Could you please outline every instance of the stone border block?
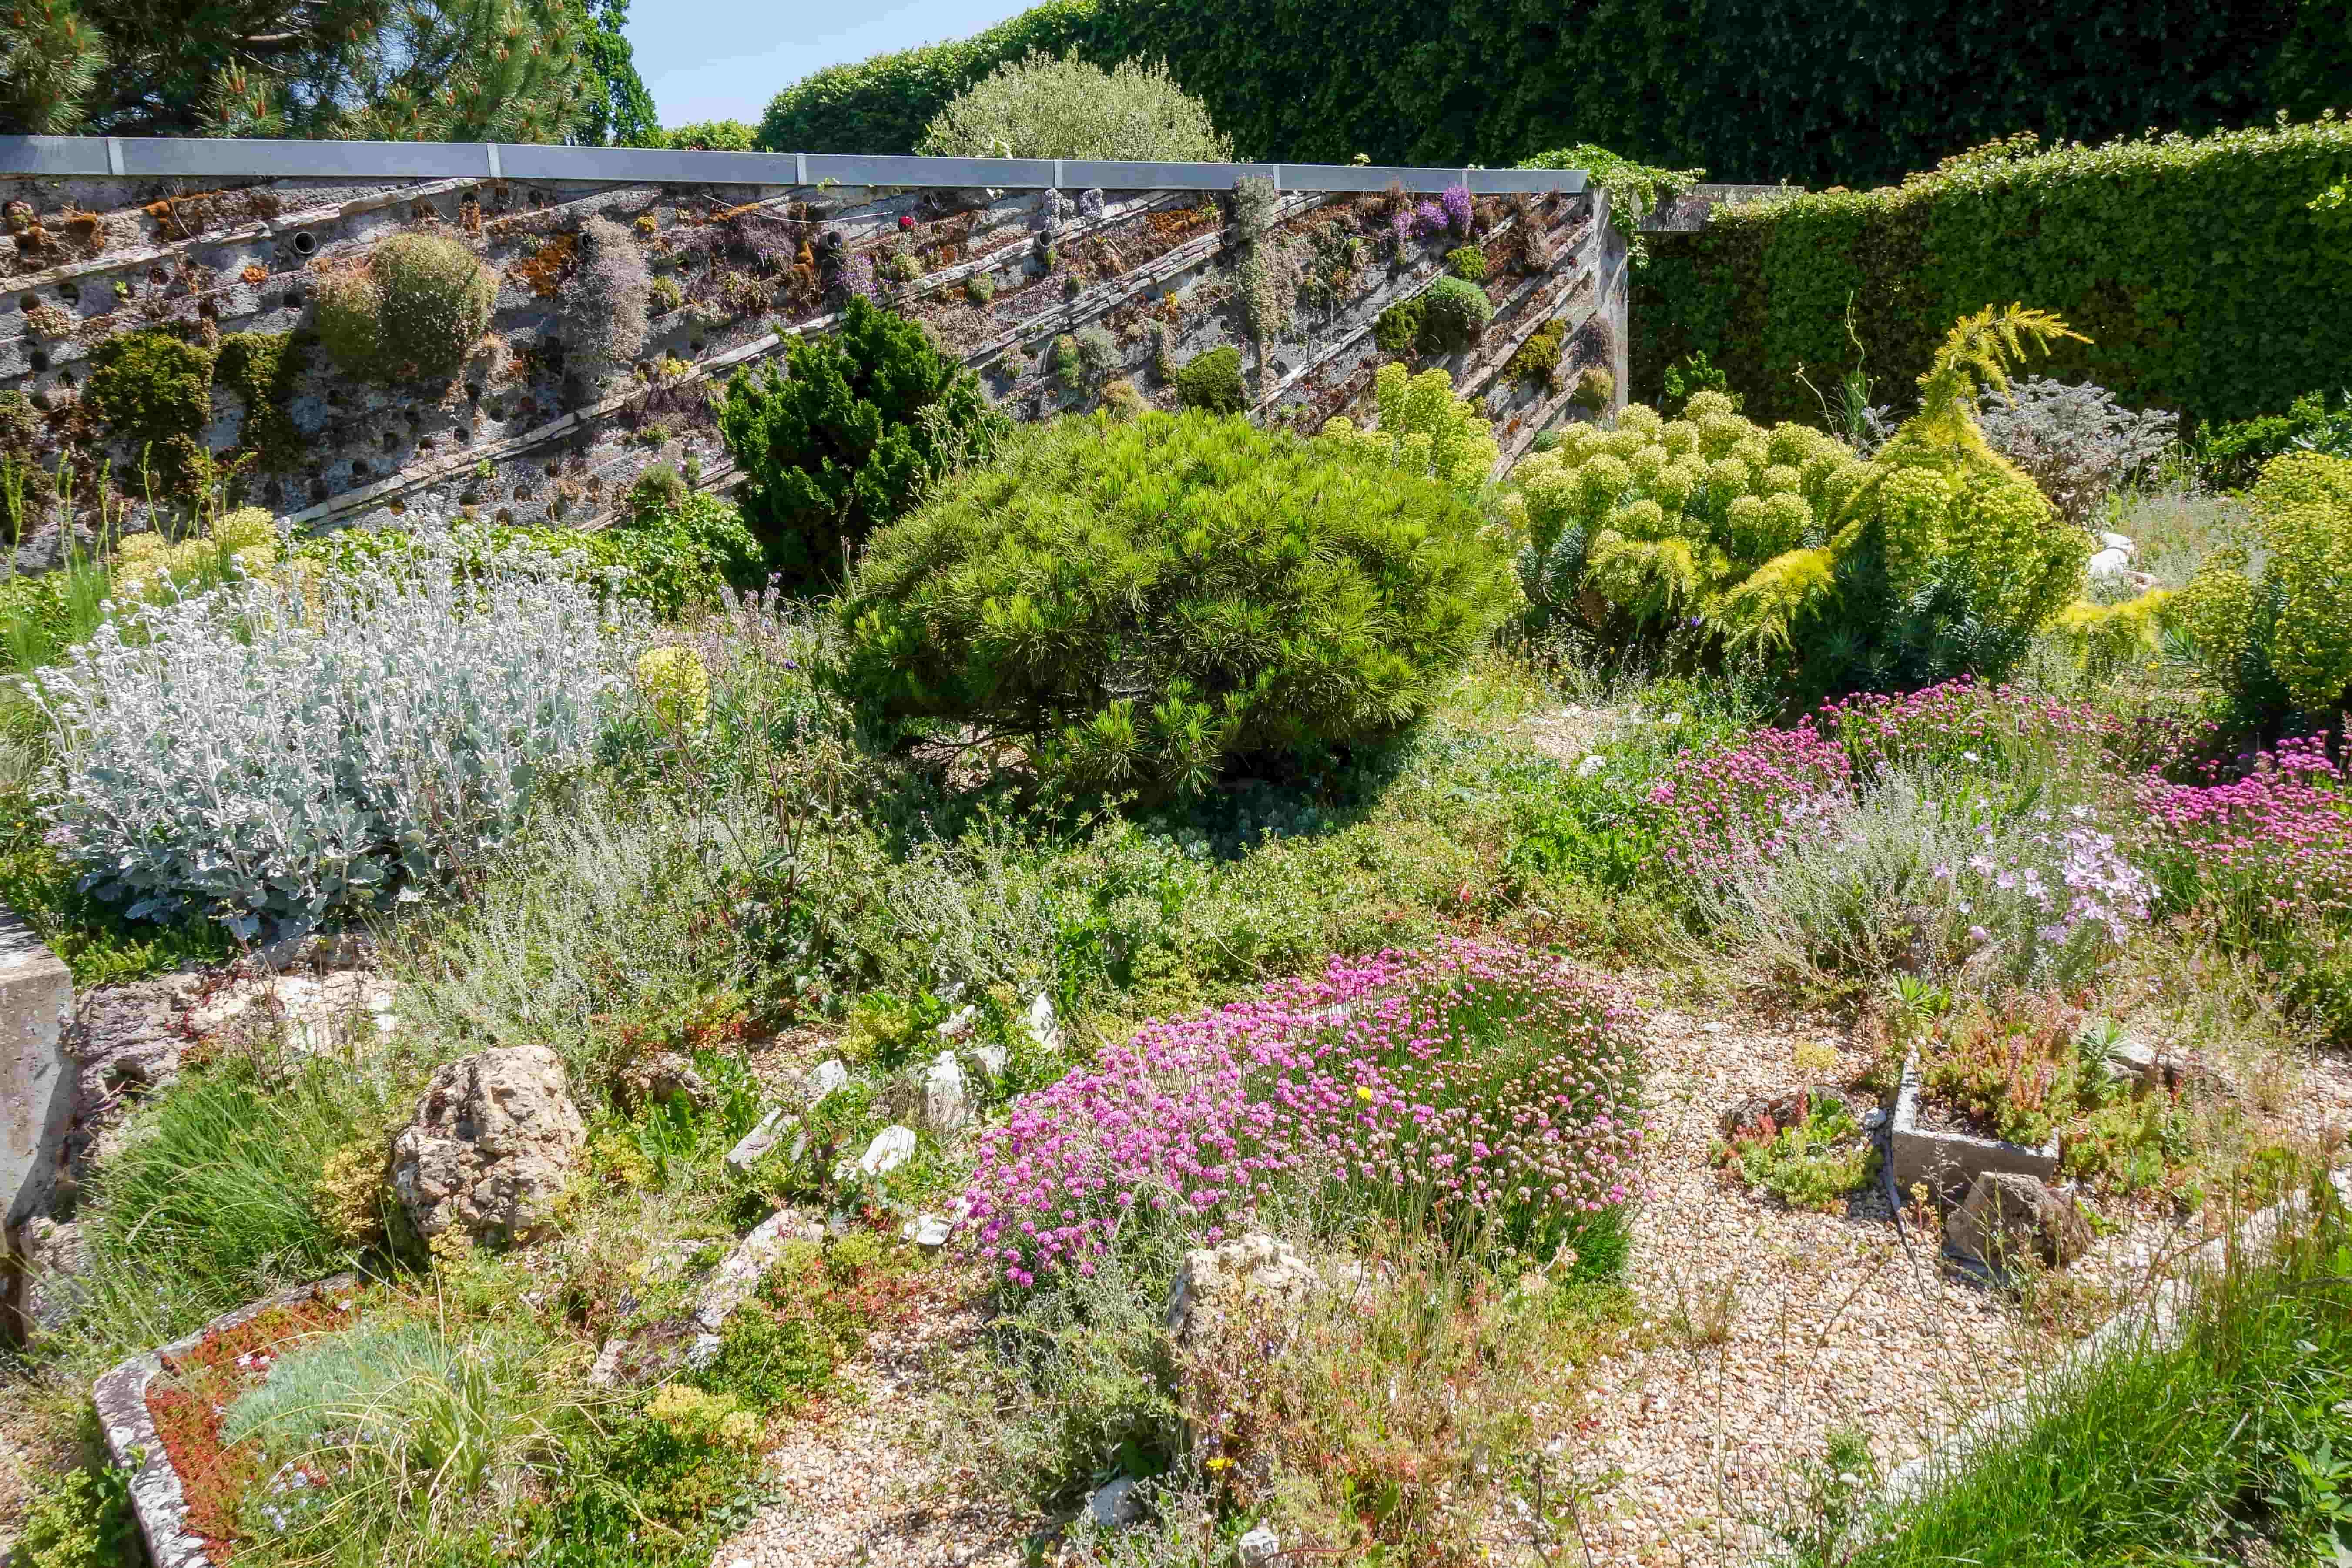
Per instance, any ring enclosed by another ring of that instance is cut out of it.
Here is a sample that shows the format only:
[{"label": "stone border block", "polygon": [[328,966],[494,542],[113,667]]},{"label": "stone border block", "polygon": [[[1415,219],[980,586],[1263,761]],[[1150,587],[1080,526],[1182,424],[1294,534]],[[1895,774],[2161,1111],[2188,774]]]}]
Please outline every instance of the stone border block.
[{"label": "stone border block", "polygon": [[1906,1059],[1890,1131],[1890,1174],[1898,1197],[1907,1196],[1912,1186],[1924,1181],[1948,1198],[1964,1194],[1978,1175],[1989,1172],[2024,1173],[2048,1183],[2057,1175],[2061,1147],[2055,1134],[2042,1146],[2036,1148],[1968,1134],[1927,1130],[1918,1123],[1919,1070],[1916,1053]]}]

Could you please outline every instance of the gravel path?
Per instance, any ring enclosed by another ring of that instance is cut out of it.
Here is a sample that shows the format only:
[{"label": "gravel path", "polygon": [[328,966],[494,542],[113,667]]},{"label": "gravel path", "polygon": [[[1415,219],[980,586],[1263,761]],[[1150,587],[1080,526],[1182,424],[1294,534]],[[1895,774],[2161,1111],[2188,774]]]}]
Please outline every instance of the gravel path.
[{"label": "gravel path", "polygon": [[[1597,1489],[1580,1521],[1593,1564],[1743,1564],[1770,1544],[1769,1521],[1795,1503],[1792,1467],[1820,1459],[1832,1430],[1860,1431],[1882,1470],[1911,1459],[2112,1310],[2159,1259],[2201,1237],[2202,1225],[2105,1205],[2110,1225],[2087,1256],[2023,1307],[1940,1264],[1937,1238],[1910,1227],[1907,1244],[1874,1195],[1837,1215],[1796,1211],[1727,1183],[1706,1160],[1720,1110],[1744,1097],[1821,1077],[1795,1066],[1800,1043],[1836,1047],[1843,1079],[1867,1064],[1833,1026],[1706,1012],[1662,1000],[1654,984],[1624,981],[1650,1016],[1650,1084],[1659,1126],[1627,1281],[1650,1315],[1623,1353],[1582,1370],[1587,1407],[1549,1416],[1579,1479]],[[917,1449],[926,1357],[971,1339],[973,1318],[961,1311],[886,1338],[851,1373],[864,1400],[795,1428],[773,1459],[782,1496],[714,1560],[717,1568],[828,1568],[1018,1563],[1029,1521],[965,1500],[983,1489],[952,1449]],[[2311,1131],[2352,1124],[2352,1064],[2336,1056],[2305,1065],[2276,1121]],[[1533,1562],[1525,1542],[1499,1528],[1491,1542],[1496,1563]]]}]

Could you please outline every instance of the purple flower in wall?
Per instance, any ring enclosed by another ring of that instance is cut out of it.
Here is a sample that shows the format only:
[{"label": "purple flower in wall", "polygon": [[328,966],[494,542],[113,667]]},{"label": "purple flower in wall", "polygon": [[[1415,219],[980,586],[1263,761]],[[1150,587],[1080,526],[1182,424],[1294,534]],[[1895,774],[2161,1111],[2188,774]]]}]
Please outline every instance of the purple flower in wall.
[{"label": "purple flower in wall", "polygon": [[1412,214],[1411,230],[1414,238],[1423,238],[1445,232],[1449,226],[1450,221],[1444,210],[1436,205],[1425,200],[1417,204]]},{"label": "purple flower in wall", "polygon": [[1454,234],[1465,237],[1471,233],[1473,212],[1472,196],[1465,184],[1446,188],[1441,198],[1445,219]]}]

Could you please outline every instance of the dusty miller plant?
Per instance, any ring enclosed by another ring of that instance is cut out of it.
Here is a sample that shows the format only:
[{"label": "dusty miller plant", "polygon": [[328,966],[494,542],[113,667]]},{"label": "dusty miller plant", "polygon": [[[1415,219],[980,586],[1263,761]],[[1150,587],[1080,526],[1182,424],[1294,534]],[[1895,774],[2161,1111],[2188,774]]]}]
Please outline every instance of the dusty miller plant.
[{"label": "dusty miller plant", "polygon": [[626,678],[625,649],[639,637],[638,609],[561,576],[545,558],[516,550],[463,574],[446,552],[340,577],[247,580],[109,619],[88,643],[26,684],[53,730],[57,753],[49,773],[51,841],[83,871],[83,884],[138,919],[203,910],[241,936],[308,929],[336,910],[409,899],[457,880],[469,864],[508,837],[549,774],[586,760],[600,731],[605,697]]},{"label": "dusty miller plant", "polygon": [[1986,397],[1978,417],[1990,446],[2030,476],[2066,520],[2085,526],[2113,489],[2152,467],[2174,445],[2178,435],[2177,416],[2161,410],[2136,411],[2122,406],[2112,393],[2094,384],[2069,384],[2039,375],[2018,379],[2004,392]]}]

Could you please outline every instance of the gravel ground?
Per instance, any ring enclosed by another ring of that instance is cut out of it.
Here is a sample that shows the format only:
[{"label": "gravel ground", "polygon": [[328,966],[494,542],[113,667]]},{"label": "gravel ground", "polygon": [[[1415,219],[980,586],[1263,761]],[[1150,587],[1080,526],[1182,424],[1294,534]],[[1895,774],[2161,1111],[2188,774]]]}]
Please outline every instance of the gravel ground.
[{"label": "gravel ground", "polygon": [[[1794,1467],[1820,1459],[1832,1430],[1860,1431],[1882,1470],[1907,1461],[2096,1323],[2146,1280],[2152,1264],[2202,1237],[2203,1223],[2104,1204],[2105,1230],[2087,1257],[2021,1303],[1941,1262],[1937,1237],[1895,1225],[1884,1200],[1866,1195],[1842,1215],[1799,1212],[1727,1183],[1706,1159],[1720,1110],[1747,1096],[1819,1078],[1795,1065],[1800,1043],[1836,1047],[1842,1077],[1860,1073],[1867,1060],[1833,1026],[1684,1009],[1638,980],[1630,988],[1649,1007],[1652,1091],[1658,1124],[1628,1282],[1652,1315],[1622,1354],[1582,1370],[1588,1407],[1565,1422],[1577,1479],[1595,1489],[1580,1521],[1592,1564],[1743,1564],[1770,1544],[1769,1521],[1794,1503]],[[796,1427],[773,1459],[781,1497],[713,1560],[718,1568],[843,1568],[855,1564],[1012,1564],[1033,1521],[970,1500],[983,1489],[952,1449],[918,1448],[926,1357],[971,1339],[973,1318],[961,1310],[878,1340],[852,1374],[864,1399]],[[2327,1056],[2305,1065],[2277,1110],[2277,1123],[2310,1133],[2352,1125],[2352,1061]],[[1491,1542],[1496,1563],[1534,1562],[1526,1542],[1499,1527]]]}]

